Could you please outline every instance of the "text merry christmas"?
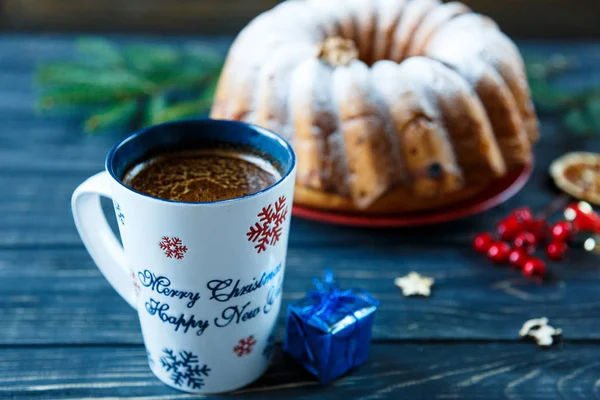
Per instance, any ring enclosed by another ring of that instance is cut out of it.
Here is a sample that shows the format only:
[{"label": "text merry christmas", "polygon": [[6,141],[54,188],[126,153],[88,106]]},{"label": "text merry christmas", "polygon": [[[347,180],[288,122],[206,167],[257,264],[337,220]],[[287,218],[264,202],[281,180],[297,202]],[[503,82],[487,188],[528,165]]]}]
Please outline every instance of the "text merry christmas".
[{"label": "text merry christmas", "polygon": [[220,302],[226,302],[233,298],[239,297],[250,293],[267,285],[278,275],[281,270],[281,264],[279,264],[271,272],[263,272],[260,279],[252,278],[252,282],[242,285],[240,279],[237,279],[234,284],[233,279],[219,280],[212,280],[207,283],[207,286],[211,293],[210,299],[214,299]]},{"label": "text merry christmas", "polygon": [[138,272],[138,279],[143,286],[147,287],[156,292],[167,297],[183,299],[187,299],[191,300],[187,303],[187,307],[191,308],[195,305],[196,301],[200,299],[200,292],[189,292],[170,288],[171,283],[170,279],[164,276],[156,277],[155,274],[148,270],[143,271],[145,272]]}]

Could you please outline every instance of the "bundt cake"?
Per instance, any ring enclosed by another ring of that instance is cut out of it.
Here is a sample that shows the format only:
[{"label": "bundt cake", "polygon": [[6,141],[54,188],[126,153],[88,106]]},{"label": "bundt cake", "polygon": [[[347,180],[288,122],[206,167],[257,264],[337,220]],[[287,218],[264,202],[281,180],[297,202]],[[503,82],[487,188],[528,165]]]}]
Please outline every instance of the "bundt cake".
[{"label": "bundt cake", "polygon": [[501,32],[495,23],[458,2],[442,3],[438,0],[288,0],[255,18],[237,37],[229,52],[218,84],[211,117],[247,121],[275,131],[291,142],[297,154],[298,165],[295,202],[322,209],[378,213],[410,212],[443,206],[472,196],[511,170],[532,162],[532,145],[538,138],[538,125],[520,54],[513,42]]}]

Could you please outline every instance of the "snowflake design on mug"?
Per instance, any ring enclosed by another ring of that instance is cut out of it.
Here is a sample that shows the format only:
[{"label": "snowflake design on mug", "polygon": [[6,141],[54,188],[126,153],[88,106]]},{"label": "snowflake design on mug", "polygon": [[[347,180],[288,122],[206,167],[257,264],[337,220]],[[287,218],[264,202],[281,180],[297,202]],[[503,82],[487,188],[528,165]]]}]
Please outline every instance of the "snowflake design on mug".
[{"label": "snowflake design on mug", "polygon": [[121,225],[125,225],[125,215],[124,215],[118,202],[114,201],[113,202],[117,218]]},{"label": "snowflake design on mug", "polygon": [[239,340],[238,344],[233,348],[234,353],[235,353],[240,357],[250,354],[252,351],[257,342],[256,341],[253,336],[252,334],[251,336]]},{"label": "snowflake design on mug", "polygon": [[177,237],[172,237],[164,236],[159,243],[160,249],[164,251],[165,255],[169,258],[174,258],[180,260],[184,258],[185,254],[188,250],[187,246],[183,245],[182,240]]},{"label": "snowflake design on mug", "polygon": [[186,385],[188,387],[194,389],[201,389],[204,385],[204,377],[208,377],[210,370],[206,364],[200,365],[198,357],[191,352],[185,351],[181,351],[178,355],[172,350],[166,348],[162,351],[165,355],[160,359],[162,367],[167,371],[171,373],[170,377],[173,383],[178,386]]},{"label": "snowflake design on mug", "polygon": [[249,242],[256,243],[254,247],[258,254],[266,250],[268,245],[272,246],[276,245],[280,238],[283,229],[282,225],[286,219],[288,210],[285,196],[281,196],[274,204],[270,204],[266,207],[263,207],[261,212],[257,215],[258,221],[254,225],[250,226],[249,230],[246,234]]},{"label": "snowflake design on mug", "polygon": [[130,275],[132,279],[134,288],[134,293],[135,291],[136,298],[139,297],[141,291],[141,287],[135,274],[133,271],[130,271]]}]

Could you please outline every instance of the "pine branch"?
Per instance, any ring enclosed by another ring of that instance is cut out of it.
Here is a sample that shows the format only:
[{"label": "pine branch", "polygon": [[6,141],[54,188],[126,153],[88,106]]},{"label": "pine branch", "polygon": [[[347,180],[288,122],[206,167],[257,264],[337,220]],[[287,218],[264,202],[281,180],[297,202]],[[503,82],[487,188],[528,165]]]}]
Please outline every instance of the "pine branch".
[{"label": "pine branch", "polygon": [[81,87],[89,89],[87,90],[109,89],[117,91],[139,93],[146,92],[150,93],[155,86],[153,83],[130,71],[121,69],[110,69],[91,67],[73,63],[55,63],[40,67],[36,75],[38,84],[60,87]]},{"label": "pine branch", "polygon": [[191,101],[181,102],[165,108],[153,115],[151,122],[152,124],[156,124],[178,119],[190,118],[199,116],[201,110],[205,110],[209,108],[212,102],[211,100],[200,99]]},{"label": "pine branch", "polygon": [[130,100],[125,102],[116,104],[105,109],[98,113],[93,115],[84,122],[84,131],[88,133],[93,133],[99,130],[103,130],[116,125],[125,125],[132,121],[138,110],[138,103],[134,100]]},{"label": "pine branch", "polygon": [[566,57],[559,54],[545,59],[532,57],[526,58],[526,65],[533,101],[540,112],[547,112],[561,115],[564,126],[572,133],[586,135],[600,136],[600,86],[576,90],[566,90],[555,82],[556,78],[577,68],[579,63],[576,59]]},{"label": "pine branch", "polygon": [[47,63],[39,66],[36,76],[39,93],[37,108],[41,113],[63,108],[80,109],[88,113],[84,123],[84,130],[90,133],[126,125],[130,129],[175,119],[202,115],[209,109],[223,59],[221,54],[212,49],[204,47],[191,47],[136,45],[120,47],[103,39],[83,37],[75,42],[79,57],[76,61]]},{"label": "pine branch", "polygon": [[160,94],[150,98],[147,105],[145,110],[143,122],[143,126],[147,126],[157,124],[158,119],[157,116],[163,112],[168,106],[168,104],[165,95]]}]

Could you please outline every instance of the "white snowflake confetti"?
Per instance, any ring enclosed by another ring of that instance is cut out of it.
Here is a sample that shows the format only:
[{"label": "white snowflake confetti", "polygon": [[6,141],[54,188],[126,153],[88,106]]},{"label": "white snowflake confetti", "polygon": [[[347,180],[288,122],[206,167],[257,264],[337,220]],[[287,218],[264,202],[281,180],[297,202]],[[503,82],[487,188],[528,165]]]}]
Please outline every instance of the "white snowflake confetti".
[{"label": "white snowflake confetti", "polygon": [[257,243],[254,247],[257,251],[259,253],[266,251],[267,245],[274,246],[279,240],[281,236],[283,223],[286,219],[288,210],[285,196],[281,196],[274,204],[270,204],[266,207],[263,207],[261,212],[257,216],[260,220],[250,227],[249,230],[246,234],[249,242]]},{"label": "white snowflake confetti", "polygon": [[178,386],[185,385],[193,389],[201,389],[204,385],[204,377],[208,377],[210,370],[205,363],[201,368],[199,362],[198,357],[187,351],[182,351],[177,355],[175,355],[174,351],[165,348],[162,352],[166,355],[160,358],[162,367],[168,372],[171,372],[170,377],[174,384]]},{"label": "white snowflake confetti", "polygon": [[233,349],[234,352],[240,357],[251,353],[253,349],[257,342],[256,341],[253,336],[254,335],[252,335],[247,338],[241,339],[240,339],[238,343]]},{"label": "white snowflake confetti", "polygon": [[403,277],[399,277],[394,280],[394,284],[401,289],[404,296],[414,296],[418,295],[423,296],[429,296],[431,293],[431,288],[434,283],[434,279],[427,277],[421,275],[415,272],[410,272],[409,274]]},{"label": "white snowflake confetti", "polygon": [[556,329],[548,324],[548,318],[542,317],[543,318],[532,319],[525,322],[519,332],[519,336],[522,338],[529,337],[533,338],[540,347],[550,347],[554,342],[554,337],[562,335],[562,329]]},{"label": "white snowflake confetti", "polygon": [[170,237],[164,236],[159,243],[159,247],[163,250],[165,254],[168,258],[183,259],[185,254],[188,250],[187,246],[184,246],[181,239],[176,237]]}]

